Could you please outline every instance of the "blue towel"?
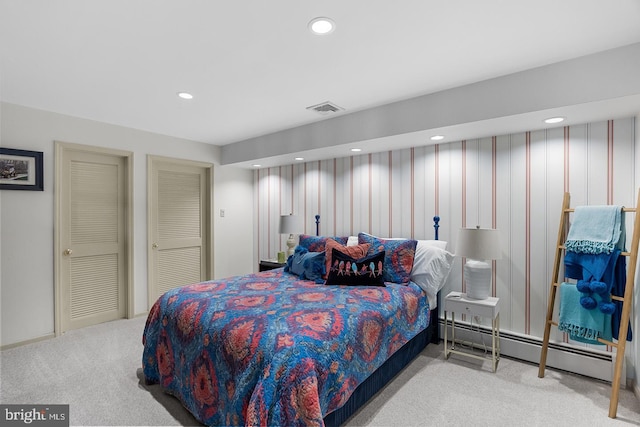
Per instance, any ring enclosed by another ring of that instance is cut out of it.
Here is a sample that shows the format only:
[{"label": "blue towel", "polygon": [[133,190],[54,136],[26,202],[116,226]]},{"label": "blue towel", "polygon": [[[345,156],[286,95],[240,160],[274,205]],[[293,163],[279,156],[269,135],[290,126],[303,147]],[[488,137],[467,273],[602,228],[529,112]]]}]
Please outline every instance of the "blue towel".
[{"label": "blue towel", "polygon": [[604,205],[602,206],[580,206],[575,208],[575,212],[565,245],[567,251],[592,254],[607,253],[611,253],[620,240],[621,228],[621,207],[613,205]]},{"label": "blue towel", "polygon": [[588,254],[572,252],[567,252],[564,259],[565,267],[565,276],[569,278],[588,281],[592,280],[606,282],[609,286],[610,293],[614,279],[615,265],[619,257],[620,250],[616,249],[608,254]]},{"label": "blue towel", "polygon": [[[589,254],[570,252],[566,252],[565,257],[565,276],[571,278],[578,279],[577,289],[583,293],[583,297],[580,302],[583,307],[590,309],[597,307],[605,313],[611,314],[615,312],[617,307],[611,301],[610,297],[612,289],[615,285],[615,266],[620,257],[620,249],[615,249],[612,253],[608,254],[603,253],[599,254]],[[599,301],[592,295],[596,292],[600,297]]]},{"label": "blue towel", "polygon": [[[626,256],[620,256],[615,267],[614,278],[612,290],[612,295],[623,297],[625,292],[626,284]],[[619,331],[621,320],[623,301],[613,301],[616,307],[616,311],[612,316],[612,334],[614,339],[619,340]],[[631,324],[631,320],[630,318],[628,325],[626,340],[631,343],[633,337]]]},{"label": "blue towel", "polygon": [[563,282],[560,286],[560,307],[558,327],[560,331],[567,332],[572,340],[592,344],[602,345],[596,338],[602,338],[608,340],[612,340],[611,321],[611,315],[602,313],[600,310],[588,310],[583,308],[580,304],[580,299],[582,295],[573,284]]}]

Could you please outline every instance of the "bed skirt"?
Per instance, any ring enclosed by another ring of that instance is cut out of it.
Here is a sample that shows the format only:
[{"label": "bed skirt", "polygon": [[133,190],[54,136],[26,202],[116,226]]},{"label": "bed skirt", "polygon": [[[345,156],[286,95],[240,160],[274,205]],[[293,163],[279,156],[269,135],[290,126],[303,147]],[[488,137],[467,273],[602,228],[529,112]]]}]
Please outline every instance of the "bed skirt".
[{"label": "bed skirt", "polygon": [[355,389],[353,393],[346,403],[340,408],[324,417],[324,422],[326,427],[340,426],[383,387],[418,355],[430,342],[439,343],[438,310],[431,310],[428,327],[409,341],[388,359],[373,373]]}]

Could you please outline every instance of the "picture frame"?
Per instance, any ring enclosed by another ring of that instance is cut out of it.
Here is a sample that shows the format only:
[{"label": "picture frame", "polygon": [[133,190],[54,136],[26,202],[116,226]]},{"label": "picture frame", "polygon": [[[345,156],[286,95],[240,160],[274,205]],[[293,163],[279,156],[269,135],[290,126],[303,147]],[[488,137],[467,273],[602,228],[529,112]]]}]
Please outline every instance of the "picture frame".
[{"label": "picture frame", "polygon": [[0,148],[0,190],[19,190],[44,191],[43,173],[43,152],[31,151],[7,148]]}]

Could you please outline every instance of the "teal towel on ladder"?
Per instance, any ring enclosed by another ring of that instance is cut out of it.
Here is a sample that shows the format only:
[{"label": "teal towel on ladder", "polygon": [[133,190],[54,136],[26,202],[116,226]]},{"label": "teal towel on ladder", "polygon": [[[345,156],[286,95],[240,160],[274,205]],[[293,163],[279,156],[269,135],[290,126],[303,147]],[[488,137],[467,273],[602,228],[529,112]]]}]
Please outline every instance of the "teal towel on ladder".
[{"label": "teal towel on ladder", "polygon": [[580,298],[582,295],[577,289],[574,284],[563,282],[560,286],[560,301],[558,329],[569,334],[571,339],[577,341],[592,344],[601,344],[596,338],[601,338],[612,341],[611,319],[611,315],[603,313],[599,310],[588,310],[583,308],[580,304]]},{"label": "teal towel on ladder", "polygon": [[618,243],[621,232],[621,207],[613,205],[604,205],[602,206],[580,206],[575,208],[575,212],[571,226],[565,244],[567,251],[590,254],[611,253]]}]

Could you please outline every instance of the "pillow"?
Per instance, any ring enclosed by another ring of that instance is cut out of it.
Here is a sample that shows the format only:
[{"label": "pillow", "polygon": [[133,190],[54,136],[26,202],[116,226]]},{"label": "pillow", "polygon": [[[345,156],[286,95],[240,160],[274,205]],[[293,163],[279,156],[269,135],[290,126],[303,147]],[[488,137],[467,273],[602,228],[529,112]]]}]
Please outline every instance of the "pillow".
[{"label": "pillow", "polygon": [[[427,244],[439,247],[442,249],[446,249],[448,243],[447,241],[439,240],[418,240],[418,242],[424,242]],[[369,237],[387,240],[407,240],[409,239],[403,238],[383,238],[376,236],[364,232],[360,233],[362,234]],[[347,245],[350,245],[350,242],[352,238],[357,239],[357,237],[353,236],[349,236],[349,240],[348,239]],[[356,243],[351,243],[354,244]]]},{"label": "pillow", "polygon": [[418,240],[418,247],[422,242],[422,244],[427,245],[438,247],[438,248],[446,250],[447,248],[447,241],[439,240]]},{"label": "pillow", "polygon": [[449,256],[449,264],[453,258],[455,255],[449,252],[444,248],[431,244],[432,241],[418,240],[414,257],[413,269],[411,275],[424,273],[430,268],[429,266],[431,262],[439,257]]},{"label": "pillow", "polygon": [[285,267],[285,271],[289,272],[296,275],[301,279],[306,280],[311,280],[317,283],[323,283],[325,274],[325,252],[310,252],[305,247],[297,246],[292,256],[290,256]]},{"label": "pillow", "polygon": [[367,243],[371,245],[368,252],[368,255],[384,250],[386,254],[384,262],[383,276],[385,282],[406,283],[410,281],[411,272],[413,267],[414,257],[417,241],[410,239],[401,239],[397,240],[389,239],[383,239],[364,233],[359,233],[358,238],[360,244]]},{"label": "pillow", "polygon": [[424,290],[427,295],[430,309],[437,308],[437,293],[444,285],[448,277],[453,266],[454,258],[453,254],[436,246],[432,246],[421,241],[418,242],[414,259],[414,264],[411,276],[411,280]]},{"label": "pillow", "polygon": [[338,242],[331,238],[327,238],[325,247],[326,249],[326,256],[325,267],[326,273],[324,277],[326,278],[331,268],[334,263],[332,257],[332,250],[335,249],[353,258],[358,259],[362,258],[366,256],[370,246],[369,244],[358,245],[354,246],[346,246]]},{"label": "pillow", "polygon": [[287,258],[286,264],[284,268],[284,272],[289,272],[292,274],[298,275],[302,272],[303,266],[302,267],[303,259],[304,255],[309,252],[307,249],[300,246],[296,246],[293,254]]},{"label": "pillow", "polygon": [[334,248],[331,256],[335,261],[335,266],[329,271],[326,285],[367,286],[384,286],[383,271],[383,267],[385,255],[384,251],[358,259],[349,256]]},{"label": "pillow", "polygon": [[358,244],[358,237],[356,236],[349,236],[347,241],[346,246],[354,246]]},{"label": "pillow", "polygon": [[341,237],[337,236],[333,237],[321,236],[313,236],[304,234],[300,234],[299,239],[299,245],[305,248],[311,252],[320,252],[325,250],[325,244],[327,239],[331,238],[340,243],[344,245],[347,241],[348,237]]}]

